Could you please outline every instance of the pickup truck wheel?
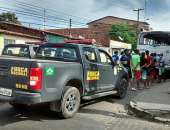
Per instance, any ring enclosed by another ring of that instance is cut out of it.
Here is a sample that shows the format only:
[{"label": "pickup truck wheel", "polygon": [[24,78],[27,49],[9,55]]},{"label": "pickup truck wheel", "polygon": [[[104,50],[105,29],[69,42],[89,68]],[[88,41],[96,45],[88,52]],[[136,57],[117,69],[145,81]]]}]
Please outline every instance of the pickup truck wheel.
[{"label": "pickup truck wheel", "polygon": [[24,104],[14,103],[8,103],[16,109],[24,109],[29,105]]},{"label": "pickup truck wheel", "polygon": [[127,93],[128,83],[127,79],[123,78],[122,78],[119,83],[118,87],[116,88],[117,92],[116,96],[120,99],[123,99],[126,95]]},{"label": "pickup truck wheel", "polygon": [[65,92],[63,96],[63,98],[61,104],[61,113],[62,117],[66,118],[70,118],[74,116],[78,110],[80,105],[80,93],[78,89],[74,87],[69,87]]}]

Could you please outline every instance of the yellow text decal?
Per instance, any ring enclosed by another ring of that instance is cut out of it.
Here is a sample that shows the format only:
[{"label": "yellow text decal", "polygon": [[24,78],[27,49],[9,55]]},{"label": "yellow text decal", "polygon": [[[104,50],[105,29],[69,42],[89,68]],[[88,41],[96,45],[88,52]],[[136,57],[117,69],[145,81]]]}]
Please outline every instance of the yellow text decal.
[{"label": "yellow text decal", "polygon": [[16,83],[16,88],[21,89],[26,89],[24,90],[28,89],[28,86],[26,84]]},{"label": "yellow text decal", "polygon": [[23,76],[27,76],[28,74],[28,68],[21,67],[17,67],[13,66],[13,68],[12,66],[10,71],[11,75]]},{"label": "yellow text decal", "polygon": [[99,80],[100,76],[100,75],[99,71],[87,71],[87,79],[88,81],[93,80]]}]

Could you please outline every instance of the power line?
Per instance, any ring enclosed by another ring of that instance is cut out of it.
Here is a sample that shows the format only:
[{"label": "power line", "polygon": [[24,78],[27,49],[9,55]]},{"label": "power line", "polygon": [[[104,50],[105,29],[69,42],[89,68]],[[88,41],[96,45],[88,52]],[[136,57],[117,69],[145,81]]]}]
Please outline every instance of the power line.
[{"label": "power line", "polygon": [[[77,18],[80,20],[80,19],[84,19],[88,20],[89,23],[89,20],[92,21],[93,21],[93,20],[88,19],[80,17],[79,17],[72,15],[57,11],[53,9],[46,9],[46,17],[48,17],[45,19],[57,19],[61,21],[67,22],[67,24],[69,23],[69,19],[71,16],[74,17],[73,19],[72,17],[72,24],[75,25],[87,25],[87,21],[86,23],[82,22],[78,22],[78,21],[79,20],[74,20],[74,18],[78,19]],[[36,6],[36,4],[32,5],[34,4],[28,4],[30,3],[21,2],[16,0],[12,0],[15,1],[16,6],[17,6],[22,9],[31,11],[32,14],[32,12],[36,13],[35,12],[39,14],[43,15],[42,13],[44,8],[39,6]],[[59,18],[57,16],[57,18],[53,16],[47,14],[49,12],[51,13],[49,14],[56,13],[54,14],[58,13],[57,14],[59,13],[64,15],[68,17],[67,19]],[[115,4],[118,5],[118,3]],[[7,1],[9,0],[5,0]]]},{"label": "power line", "polygon": [[[53,13],[57,14],[61,14],[68,17],[66,18],[68,19],[64,19],[68,21],[66,22],[69,22],[69,18],[72,17],[72,20],[73,24],[81,19],[84,20],[86,20],[86,22],[78,22],[81,24],[86,24],[91,21],[94,21],[89,18],[82,17],[76,16],[63,12],[57,11],[53,9],[46,9],[46,12],[50,12],[50,14]],[[43,9],[45,8],[35,5],[38,3],[34,3],[30,4],[25,2],[23,2],[16,0],[12,0],[15,2],[16,6],[19,6],[19,8],[23,7],[27,7],[29,9],[33,9],[35,11],[39,11],[43,12]],[[122,3],[120,4],[121,3],[114,3],[114,5],[116,4],[116,6],[123,7],[125,6],[122,6]],[[79,20],[74,20],[74,18],[78,19]],[[113,2],[117,0],[112,0]],[[8,1],[10,0],[7,0],[4,2]],[[3,1],[5,0],[0,0]],[[121,0],[123,1],[125,0]]]},{"label": "power line", "polygon": [[[41,14],[30,12],[19,10],[8,8],[4,7],[0,7],[1,10],[8,11],[14,11],[21,14],[32,16],[34,17],[35,16],[39,18],[45,19],[44,18],[44,14],[42,11],[43,14]],[[58,21],[57,22],[59,21],[67,23],[69,23],[69,20],[65,19],[57,18],[59,17],[51,16],[46,14],[45,16],[46,20]],[[79,25],[87,25],[82,23],[77,22],[75,22],[72,24]]]},{"label": "power line", "polygon": [[[46,22],[45,24],[41,23],[43,24],[34,24],[35,25],[39,25],[49,27],[54,27],[59,28],[55,26],[48,26],[50,25],[47,26]],[[25,23],[32,24],[34,23],[32,22],[28,22],[22,21],[20,20],[21,23]],[[20,15],[24,15],[21,17],[28,17],[26,18],[31,17],[23,14],[18,14]],[[59,25],[63,25],[66,26],[66,24],[59,23],[61,24]],[[37,20],[35,21],[39,21],[39,22],[41,21]],[[0,10],[2,10],[1,8]],[[35,16],[35,18],[36,18],[36,17]],[[42,20],[42,22],[43,22],[43,21]]]},{"label": "power line", "polygon": [[[32,22],[20,21],[23,23],[31,25],[37,25],[41,26],[45,24],[42,24]],[[44,25],[47,27],[58,28],[58,29],[62,27],[56,26],[54,26],[46,24]]]},{"label": "power line", "polygon": [[[45,9],[45,8],[38,6],[35,5],[37,4],[32,5],[34,4],[24,3],[26,2],[21,2],[17,0],[13,0],[16,6],[20,8],[18,9],[22,9],[24,10],[19,10],[15,11],[18,12],[16,13],[23,16],[26,15],[30,17],[33,17],[45,20],[45,22],[49,22],[47,21],[54,22],[59,22],[65,24],[63,25],[68,25],[70,17],[72,20],[72,25],[77,26],[87,26],[87,23],[83,22],[81,22],[80,19],[88,20],[92,21],[92,20],[80,17],[79,17],[65,13],[57,11],[53,9]],[[67,18],[61,18],[60,16],[60,18],[56,16],[56,14],[60,14],[59,13],[63,15],[69,17]],[[43,11],[44,9],[46,10],[45,13],[45,17]],[[10,0],[6,0],[6,1],[3,2],[6,2]],[[52,14],[55,14],[55,16],[51,15]],[[49,15],[48,13],[49,13],[51,14]],[[0,0],[1,1],[2,1],[4,0]],[[79,20],[75,20],[78,19],[79,19]],[[2,9],[1,7],[0,9]],[[9,10],[11,10],[10,8]],[[26,10],[28,11],[25,11]]]},{"label": "power line", "polygon": [[[16,0],[12,0],[15,1],[16,6],[17,5],[23,6],[21,7],[26,7],[31,8],[35,10],[43,11],[44,8],[39,6],[36,6],[36,4],[32,5],[34,4],[25,3],[27,2],[21,2]],[[79,19],[83,19],[87,21],[90,21],[90,19],[85,18],[76,16],[69,14],[57,11],[53,9],[48,9],[49,11],[57,13],[62,14],[66,16],[75,18]],[[1,0],[1,1],[2,1],[3,0]]]},{"label": "power line", "polygon": [[[37,23],[33,22],[21,21],[19,21],[25,24],[26,25],[27,24],[29,28],[31,25],[36,25],[43,26],[44,24]],[[63,27],[60,26],[54,26],[46,24],[44,25],[47,27],[49,27],[61,29]],[[1,21],[1,22],[5,22],[10,24],[14,22],[5,21]],[[22,26],[22,25],[21,24],[21,26]],[[63,29],[64,29],[65,28],[63,28]]]},{"label": "power line", "polygon": [[[43,20],[45,20],[46,23],[46,19],[47,20],[51,22],[55,22],[56,25],[56,22],[60,22],[58,23],[66,26],[67,24],[68,26],[68,22],[66,21],[62,21],[50,18],[41,16],[40,14],[40,16],[37,14],[31,13],[33,14],[28,14],[28,12],[24,12],[19,10],[14,10],[16,11],[12,10],[14,13],[15,11],[18,15],[22,15],[22,17],[29,17],[33,18],[31,17]],[[0,7],[0,10],[5,11],[11,11],[9,8],[5,8],[5,9],[2,7]],[[74,25],[85,26],[87,25],[79,24],[75,24],[74,22]]]},{"label": "power line", "polygon": [[[47,14],[49,11],[48,12],[45,8],[43,8],[29,4],[27,4],[27,5],[20,2],[16,2],[18,3],[14,3],[20,8],[18,9],[22,9],[24,10],[20,10],[5,8],[5,10],[4,9],[4,7],[1,7],[0,10],[6,11],[14,12],[18,15],[21,15],[22,17],[22,18],[26,16],[31,17],[32,20],[34,18],[43,19],[44,24],[46,22],[50,23],[55,22],[56,22],[60,24],[65,25],[65,26],[68,25],[69,21],[69,19],[58,17]],[[73,23],[74,27],[87,26],[87,24],[83,22],[84,23],[80,22],[76,21],[77,20],[72,20],[72,25]],[[46,10],[45,16],[42,10],[43,9],[45,9]],[[44,26],[43,26],[44,28],[46,27]],[[25,11],[26,10],[28,11]]]}]

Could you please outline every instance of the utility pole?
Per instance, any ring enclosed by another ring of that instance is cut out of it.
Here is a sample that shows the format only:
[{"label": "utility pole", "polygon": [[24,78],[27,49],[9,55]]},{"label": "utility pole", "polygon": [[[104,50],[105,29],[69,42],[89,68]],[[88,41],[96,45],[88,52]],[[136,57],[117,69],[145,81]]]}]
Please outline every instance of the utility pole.
[{"label": "utility pole", "polygon": [[45,31],[46,21],[46,9],[44,7],[43,16],[43,27]]},{"label": "utility pole", "polygon": [[144,7],[145,11],[144,18],[146,22],[147,14],[147,0],[145,0],[145,9]]},{"label": "utility pole", "polygon": [[137,31],[137,35],[139,32],[139,25],[140,15],[140,11],[141,11],[145,10],[143,8],[139,8],[135,10],[132,10],[137,12],[137,25],[136,27]]},{"label": "utility pole", "polygon": [[71,33],[72,23],[72,19],[69,19],[69,35],[71,38]]}]

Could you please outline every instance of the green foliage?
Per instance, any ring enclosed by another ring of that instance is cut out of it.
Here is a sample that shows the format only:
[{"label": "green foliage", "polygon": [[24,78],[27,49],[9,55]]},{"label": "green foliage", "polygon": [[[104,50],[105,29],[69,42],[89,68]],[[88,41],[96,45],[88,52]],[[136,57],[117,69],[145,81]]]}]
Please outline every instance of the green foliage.
[{"label": "green foliage", "polygon": [[0,14],[0,21],[10,22],[18,24],[22,24],[18,21],[18,19],[15,13],[9,12],[4,12]]},{"label": "green foliage", "polygon": [[135,30],[134,30],[130,28],[129,27],[127,24],[115,24],[117,25],[112,25],[109,31],[110,38],[113,40],[116,40],[131,44],[132,44],[132,48],[134,49],[136,48],[137,40],[137,36]]}]

